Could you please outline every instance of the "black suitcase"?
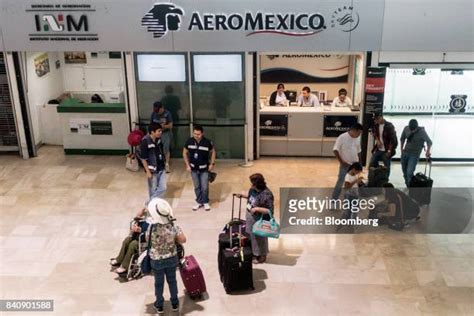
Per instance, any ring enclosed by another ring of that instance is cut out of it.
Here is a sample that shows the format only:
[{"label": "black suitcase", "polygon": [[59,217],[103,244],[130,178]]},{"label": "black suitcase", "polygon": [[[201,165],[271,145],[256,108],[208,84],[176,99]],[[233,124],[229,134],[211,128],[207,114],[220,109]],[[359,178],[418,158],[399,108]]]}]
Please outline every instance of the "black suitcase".
[{"label": "black suitcase", "polygon": [[232,249],[225,249],[223,253],[224,262],[223,267],[223,282],[224,288],[227,294],[235,291],[248,290],[254,290],[253,279],[253,269],[252,264],[253,256],[251,247],[236,247]]},{"label": "black suitcase", "polygon": [[388,169],[384,166],[381,166],[377,167],[370,167],[369,169],[368,178],[368,182],[367,186],[370,187],[374,188],[378,188],[382,187],[385,183],[389,182]]},{"label": "black suitcase", "polygon": [[[248,247],[251,245],[250,241],[250,237],[245,231],[246,224],[245,220],[241,219],[242,200],[243,199],[236,194],[233,194],[232,209],[231,219],[226,225],[223,230],[219,235],[218,240],[218,269],[221,281],[223,281],[224,250],[228,248],[240,247],[241,246]],[[236,197],[239,198],[239,210],[238,217],[234,217],[235,204],[234,202]],[[231,229],[233,233],[230,234]]]},{"label": "black suitcase", "polygon": [[[427,159],[424,173],[420,172],[413,176],[409,184],[409,196],[414,200],[420,205],[426,205],[430,204],[431,200],[431,192],[433,184],[433,180],[431,178],[431,160]],[[427,176],[427,167],[429,171]]]}]

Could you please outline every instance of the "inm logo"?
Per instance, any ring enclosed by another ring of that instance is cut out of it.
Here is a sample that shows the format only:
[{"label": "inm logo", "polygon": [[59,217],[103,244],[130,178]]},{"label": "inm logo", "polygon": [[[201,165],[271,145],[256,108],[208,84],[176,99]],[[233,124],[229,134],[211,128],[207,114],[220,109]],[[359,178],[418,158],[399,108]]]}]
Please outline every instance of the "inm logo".
[{"label": "inm logo", "polygon": [[36,30],[40,32],[42,31],[47,32],[51,31],[54,32],[61,32],[65,31],[69,32],[78,31],[88,31],[89,29],[88,20],[86,15],[82,15],[77,19],[72,15],[69,14],[65,16],[63,14],[59,14],[55,15],[49,14],[42,15],[36,14],[35,17]]}]

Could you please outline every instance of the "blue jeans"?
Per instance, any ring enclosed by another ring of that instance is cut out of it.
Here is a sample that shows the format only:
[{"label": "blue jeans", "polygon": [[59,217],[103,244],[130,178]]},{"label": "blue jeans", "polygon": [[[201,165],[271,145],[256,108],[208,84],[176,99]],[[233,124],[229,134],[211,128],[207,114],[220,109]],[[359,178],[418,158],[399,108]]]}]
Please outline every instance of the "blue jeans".
[{"label": "blue jeans", "polygon": [[416,166],[419,159],[419,156],[403,152],[401,158],[401,165],[406,186],[408,187],[416,169]]},{"label": "blue jeans", "polygon": [[179,304],[177,282],[176,275],[176,271],[178,264],[178,260],[177,255],[173,257],[161,260],[151,260],[151,265],[155,280],[154,287],[155,285],[155,291],[156,301],[154,305],[157,307],[162,307],[164,303],[163,293],[164,287],[164,282],[165,276],[169,287],[172,305]]},{"label": "blue jeans", "polygon": [[148,182],[149,197],[151,201],[151,199],[156,197],[163,198],[167,188],[166,177],[166,172],[163,170],[156,173],[152,173],[152,177],[151,178],[147,178]]},{"label": "blue jeans", "polygon": [[387,156],[385,151],[381,151],[377,149],[376,150],[371,157],[370,166],[371,167],[378,167],[379,160],[380,161],[382,161],[387,169],[388,177],[390,174],[390,170],[391,160],[391,156],[390,158]]},{"label": "blue jeans", "polygon": [[209,174],[207,170],[203,171],[196,171],[192,170],[191,173],[192,178],[196,197],[196,202],[200,204],[208,203],[209,201]]},{"label": "blue jeans", "polygon": [[340,164],[339,166],[339,170],[337,182],[336,182],[332,196],[332,199],[339,199],[339,198],[341,191],[342,188],[344,184],[344,180],[350,165],[346,164]]}]

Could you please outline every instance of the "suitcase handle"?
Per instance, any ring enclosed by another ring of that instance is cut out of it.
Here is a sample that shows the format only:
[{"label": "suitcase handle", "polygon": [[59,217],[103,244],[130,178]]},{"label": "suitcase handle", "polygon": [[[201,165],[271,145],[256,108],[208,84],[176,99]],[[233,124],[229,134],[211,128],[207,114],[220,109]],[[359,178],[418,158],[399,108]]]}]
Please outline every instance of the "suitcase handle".
[{"label": "suitcase handle", "polygon": [[[430,157],[427,157],[426,160],[425,169],[424,173],[426,176],[427,172],[427,167],[429,172],[428,177],[431,178],[432,161]],[[429,165],[429,169],[428,167]]]},{"label": "suitcase handle", "polygon": [[239,200],[239,212],[238,219],[241,219],[241,215],[242,201],[242,196],[239,194],[235,193],[233,194],[232,203],[232,208],[231,221],[233,221],[235,217],[234,218],[234,213],[235,203],[234,203],[236,196]]}]

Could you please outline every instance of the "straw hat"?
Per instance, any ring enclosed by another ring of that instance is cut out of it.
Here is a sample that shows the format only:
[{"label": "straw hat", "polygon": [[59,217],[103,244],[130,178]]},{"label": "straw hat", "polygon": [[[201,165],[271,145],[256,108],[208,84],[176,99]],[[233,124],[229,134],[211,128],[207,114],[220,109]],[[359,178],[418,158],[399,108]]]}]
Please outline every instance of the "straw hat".
[{"label": "straw hat", "polygon": [[160,224],[164,225],[169,223],[175,220],[173,216],[173,212],[172,208],[169,203],[165,200],[160,198],[153,198],[148,204],[148,211],[151,216],[153,224]]}]

